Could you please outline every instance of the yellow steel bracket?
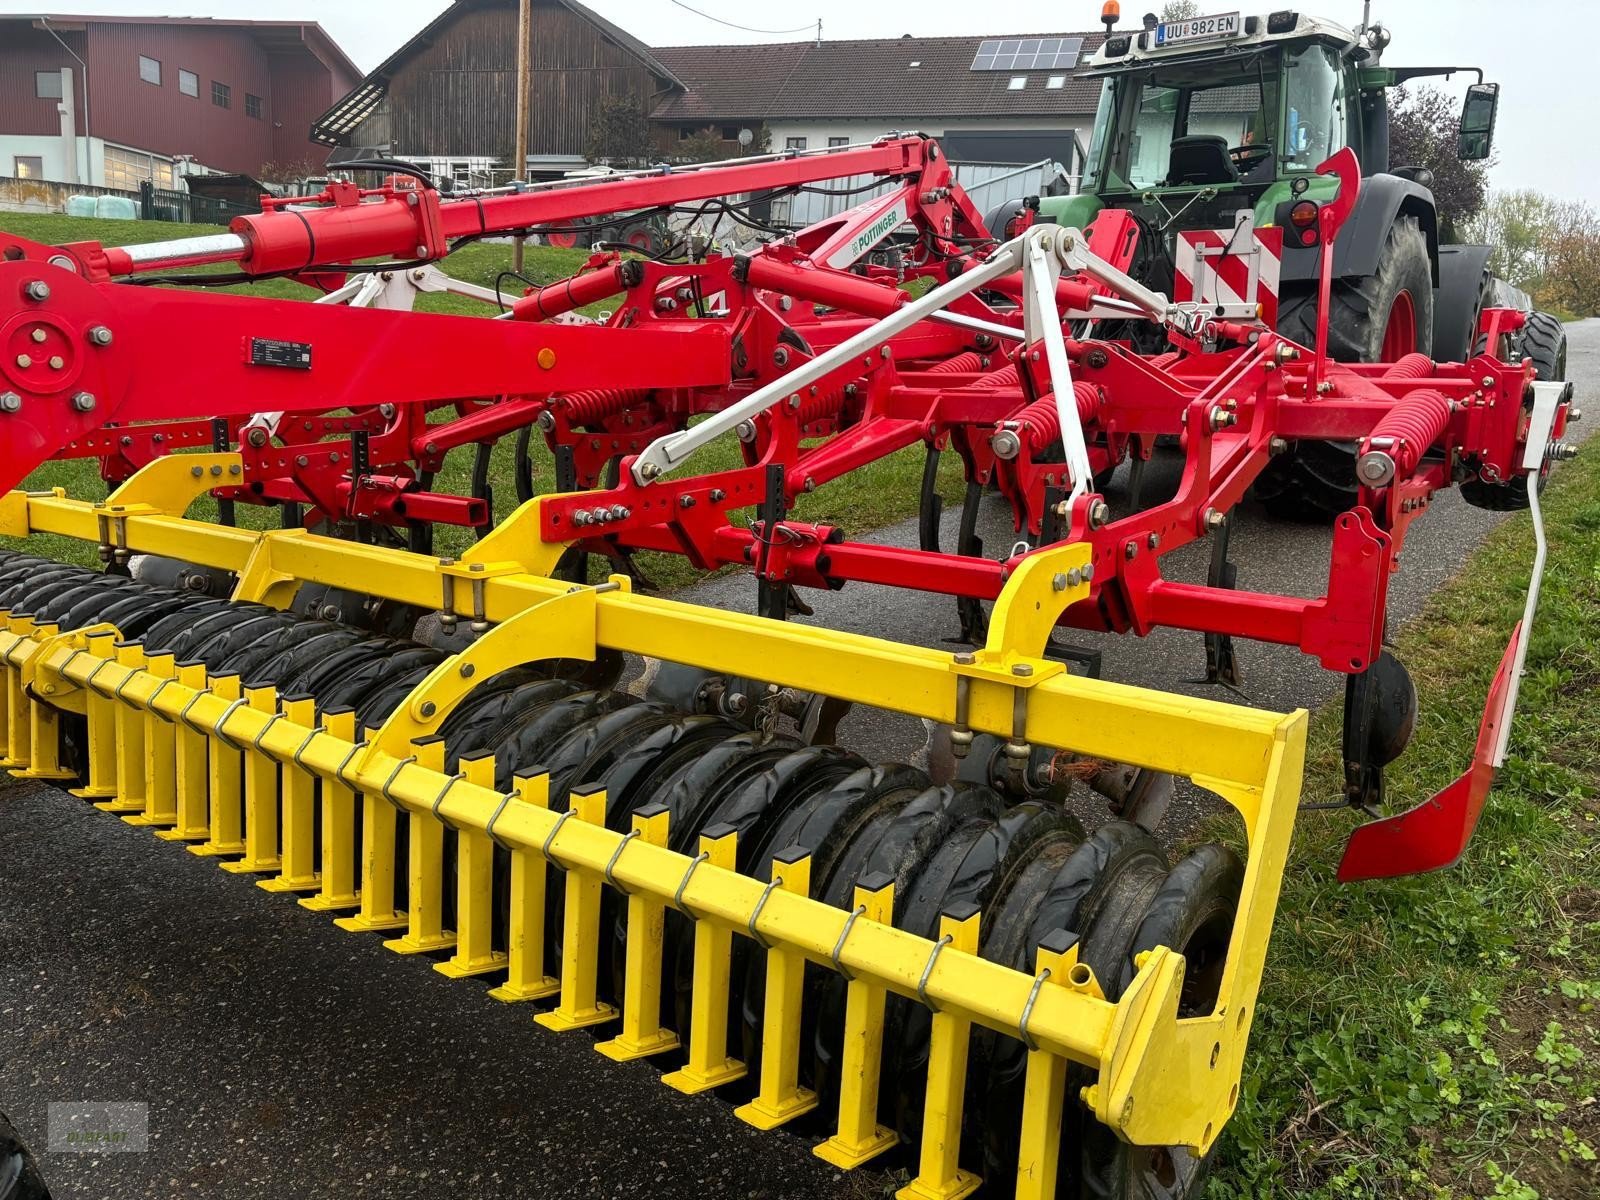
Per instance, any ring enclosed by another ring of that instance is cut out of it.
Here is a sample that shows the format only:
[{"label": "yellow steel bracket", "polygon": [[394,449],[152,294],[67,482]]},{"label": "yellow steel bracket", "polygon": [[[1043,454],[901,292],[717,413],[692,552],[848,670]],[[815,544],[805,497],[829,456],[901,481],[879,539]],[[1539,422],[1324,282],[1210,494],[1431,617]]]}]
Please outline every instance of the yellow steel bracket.
[{"label": "yellow steel bracket", "polygon": [[81,684],[62,672],[66,665],[80,655],[92,657],[87,645],[91,634],[110,634],[120,637],[119,631],[111,623],[101,623],[40,638],[35,641],[30,657],[20,665],[20,674],[24,688],[57,709],[83,715],[87,712],[87,696]]},{"label": "yellow steel bracket", "polygon": [[[543,509],[547,497],[534,497],[524,503],[462,555],[461,562],[467,564],[487,564],[499,562],[513,562],[522,573],[545,577],[551,576],[559,560],[571,543],[542,541]],[[564,494],[562,499],[570,499],[572,494]]]},{"label": "yellow steel bracket", "polygon": [[259,535],[237,577],[236,585],[231,598],[237,601],[249,601],[287,610],[303,581],[294,572],[276,565],[276,550],[288,541],[302,541],[310,536],[305,530],[268,530]]},{"label": "yellow steel bracket", "polygon": [[30,499],[39,498],[65,499],[67,490],[58,487],[47,491],[39,492],[26,492],[15,490],[0,494],[0,536],[27,538],[33,531],[30,519]]},{"label": "yellow steel bracket", "polygon": [[238,485],[242,480],[242,460],[240,454],[207,452],[164,456],[153,460],[109,494],[101,508],[139,509],[143,513],[153,512],[181,517],[193,502],[216,488]]},{"label": "yellow steel bracket", "polygon": [[372,739],[368,756],[382,754],[403,758],[412,742],[434,734],[457,705],[479,683],[511,667],[547,659],[593,660],[597,647],[598,595],[608,591],[631,592],[631,579],[618,575],[597,586],[573,586],[569,591],[536,604],[492,628],[465,649],[442,662],[398,705]]},{"label": "yellow steel bracket", "polygon": [[990,614],[988,640],[978,659],[1009,668],[1015,661],[1041,658],[1061,614],[1070,606],[1089,597],[1093,571],[1090,564],[1092,549],[1088,543],[1064,543],[1039,550],[1024,557],[1013,571]]}]

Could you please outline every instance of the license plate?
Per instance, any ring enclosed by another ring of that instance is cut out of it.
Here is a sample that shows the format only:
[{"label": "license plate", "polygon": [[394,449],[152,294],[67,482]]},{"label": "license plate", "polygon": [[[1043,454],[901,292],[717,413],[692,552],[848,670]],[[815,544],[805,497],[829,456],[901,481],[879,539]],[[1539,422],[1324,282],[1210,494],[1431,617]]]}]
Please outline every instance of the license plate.
[{"label": "license plate", "polygon": [[1157,26],[1155,43],[1158,47],[1181,42],[1205,40],[1238,36],[1241,30],[1241,13],[1234,12],[1163,23]]}]

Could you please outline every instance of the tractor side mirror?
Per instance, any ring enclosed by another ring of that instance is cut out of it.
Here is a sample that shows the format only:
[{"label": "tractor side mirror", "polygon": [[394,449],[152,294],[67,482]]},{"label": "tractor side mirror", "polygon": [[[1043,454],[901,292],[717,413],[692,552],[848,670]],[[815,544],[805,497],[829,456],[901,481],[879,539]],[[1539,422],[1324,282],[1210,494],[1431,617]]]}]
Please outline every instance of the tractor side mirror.
[{"label": "tractor side mirror", "polygon": [[1490,156],[1500,86],[1494,83],[1472,85],[1467,90],[1459,126],[1457,153],[1461,161],[1482,161]]}]

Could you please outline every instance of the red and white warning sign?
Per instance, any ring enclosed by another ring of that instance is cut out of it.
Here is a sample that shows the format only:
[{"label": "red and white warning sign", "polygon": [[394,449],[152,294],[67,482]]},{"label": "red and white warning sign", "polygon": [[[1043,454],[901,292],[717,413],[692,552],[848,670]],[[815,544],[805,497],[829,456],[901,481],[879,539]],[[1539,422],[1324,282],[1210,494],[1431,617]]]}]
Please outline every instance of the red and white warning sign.
[{"label": "red and white warning sign", "polygon": [[1251,212],[1243,209],[1233,230],[1201,230],[1179,233],[1175,253],[1175,301],[1231,305],[1260,305],[1262,321],[1270,328],[1276,327],[1283,233],[1281,227],[1254,229]]}]

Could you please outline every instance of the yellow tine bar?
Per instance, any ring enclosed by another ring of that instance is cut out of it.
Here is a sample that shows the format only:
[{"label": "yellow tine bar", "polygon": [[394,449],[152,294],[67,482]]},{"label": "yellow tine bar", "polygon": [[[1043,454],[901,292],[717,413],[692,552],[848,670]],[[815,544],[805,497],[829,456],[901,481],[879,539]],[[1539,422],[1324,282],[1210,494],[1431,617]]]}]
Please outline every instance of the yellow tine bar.
[{"label": "yellow tine bar", "polygon": [[[596,1050],[615,1061],[632,1061],[678,1047],[678,1034],[661,1026],[662,983],[665,904],[645,894],[632,891],[627,901],[627,932],[622,1031],[617,1038],[596,1045]],[[668,845],[670,809],[654,802],[633,812],[631,836],[653,846]],[[612,863],[627,851],[627,841],[620,844]]]},{"label": "yellow tine bar", "polygon": [[[207,782],[209,798],[209,837],[203,844],[186,847],[190,853],[200,856],[233,856],[244,854],[242,803],[242,762],[240,752],[227,742],[213,727],[209,749]],[[232,705],[241,699],[240,679],[236,671],[212,675],[208,681],[210,693]]]},{"label": "yellow tine bar", "polygon": [[[282,853],[280,874],[258,882],[257,886],[272,892],[301,892],[318,890],[322,884],[315,858],[315,835],[317,779],[315,774],[292,759],[281,766],[282,824]],[[283,698],[282,709],[285,720],[294,725],[309,729],[318,729],[314,699],[307,694]]]},{"label": "yellow tine bar", "polygon": [[[175,827],[157,831],[157,836],[168,841],[203,842],[210,837],[208,802],[209,770],[207,736],[195,730],[181,716],[175,727]],[[177,680],[182,686],[204,691],[207,684],[207,673],[203,662],[186,662],[177,666]]]},{"label": "yellow tine bar", "polygon": [[[1016,1189],[1017,1200],[1053,1200],[1056,1195],[1062,1126],[1069,1062],[1043,1049],[1035,1049],[1027,1030],[1027,1019],[1034,1005],[1031,999],[1018,1028],[1030,1050],[1027,1063]],[[1078,943],[1075,935],[1060,929],[1043,940],[1037,949],[1034,999],[1044,987],[1069,987],[1071,973],[1077,966]]]},{"label": "yellow tine bar", "polygon": [[[341,780],[323,777],[321,781],[322,805],[322,834],[321,885],[318,894],[299,899],[300,906],[315,911],[337,911],[358,907],[360,898],[356,891],[357,869],[357,847],[355,841],[355,792]],[[328,734],[353,746],[356,741],[356,711],[347,705],[324,710],[322,719]]]},{"label": "yellow tine bar", "polygon": [[[499,970],[507,966],[507,953],[492,948],[493,880],[494,845],[488,834],[470,829],[459,829],[457,835],[457,880],[456,953],[446,962],[435,964],[434,970],[453,978],[462,978]],[[490,752],[471,759],[462,757],[459,768],[467,782],[493,790],[495,783],[495,757]]]},{"label": "yellow tine bar", "polygon": [[[88,781],[85,787],[70,789],[72,795],[91,800],[112,799],[116,797],[116,702],[93,687],[85,688],[87,733]],[[85,635],[86,652],[95,659],[97,672],[111,661],[115,653],[116,635],[108,630]],[[107,671],[105,679],[113,676]]]},{"label": "yellow tine bar", "polygon": [[[281,864],[278,841],[279,773],[277,761],[252,745],[247,745],[243,758],[244,794],[244,856],[240,860],[221,864],[223,870],[232,873],[258,873],[279,871]],[[276,688],[270,685],[246,686],[241,693],[249,708],[273,716],[267,728],[279,718]]]},{"label": "yellow tine bar", "polygon": [[[409,811],[409,828],[408,881],[408,919],[405,932],[401,937],[387,940],[382,945],[396,953],[410,955],[451,948],[456,942],[454,932],[443,929],[444,826],[429,813]],[[412,741],[411,747],[418,760],[418,765],[435,772],[443,772],[445,748],[442,737],[431,736]]]},{"label": "yellow tine bar", "polygon": [[[545,973],[545,925],[546,893],[549,864],[535,851],[512,847],[510,851],[510,906],[508,916],[508,952],[506,981],[488,992],[492,998],[509,1003],[546,998],[560,993],[560,981]],[[524,804],[540,809],[548,808],[548,774],[518,775],[508,802],[513,805]],[[494,823],[492,819],[489,826],[491,837]]]},{"label": "yellow tine bar", "polygon": [[[396,838],[397,808],[381,791],[364,793],[362,797],[363,832],[362,837],[360,904],[358,914],[334,919],[337,926],[350,931],[387,931],[407,927],[407,914],[395,907]],[[376,732],[369,728],[364,731],[363,739],[369,739]],[[411,754],[408,761],[414,761],[417,755]],[[392,776],[385,786],[394,782]]]},{"label": "yellow tine bar", "polygon": [[[838,1132],[814,1148],[816,1156],[842,1169],[854,1169],[898,1143],[897,1134],[876,1122],[878,1104],[886,995],[884,989],[860,978],[849,978],[841,1061],[841,1082]],[[882,871],[862,878],[855,887],[853,908],[833,954],[837,965],[855,921],[860,919],[887,924],[892,923],[894,887],[893,877]]]},{"label": "yellow tine bar", "polygon": [[144,716],[132,702],[117,700],[123,686],[130,680],[132,669],[141,669],[146,662],[141,643],[135,642],[118,642],[115,647],[116,662],[130,671],[120,674],[106,671],[106,682],[113,692],[115,709],[116,773],[117,799],[94,804],[98,810],[115,813],[134,813],[143,811],[145,803],[144,752]]},{"label": "yellow tine bar", "polygon": [[[603,881],[599,875],[562,867],[566,871],[564,904],[560,1002],[555,1010],[536,1015],[535,1020],[548,1029],[565,1031],[601,1024],[616,1018],[616,1008],[597,999],[598,945]],[[569,813],[579,821],[604,826],[607,792],[600,786],[572,791]],[[558,866],[562,866],[557,846],[559,826],[545,844],[544,853]]]},{"label": "yellow tine bar", "polygon": [[[28,697],[27,738],[27,765],[10,773],[16,777],[33,779],[62,780],[75,778],[76,773],[63,767],[60,757],[61,737],[59,711],[48,704]],[[59,625],[48,622],[36,626],[39,637],[52,637],[59,633]]]},{"label": "yellow tine bar", "polygon": [[150,703],[170,681],[176,682],[176,659],[172,653],[158,653],[148,657],[146,670],[161,681],[146,699],[143,715],[144,741],[145,804],[142,812],[123,816],[122,821],[137,826],[169,826],[176,823],[176,724],[156,712]]},{"label": "yellow tine bar", "polygon": [[[817,1094],[798,1085],[802,1006],[805,959],[800,953],[774,945],[767,948],[759,1092],[752,1101],[735,1109],[735,1116],[759,1129],[771,1130],[817,1107]],[[759,943],[766,944],[760,937],[759,918],[766,897],[777,888],[805,897],[810,891],[810,853],[797,844],[783,849],[773,855],[771,883],[750,917],[749,930]]]},{"label": "yellow tine bar", "polygon": [[[958,1167],[963,1098],[970,1036],[970,1022],[949,1013],[935,1011],[931,1025],[926,1098],[917,1177],[896,1193],[898,1200],[957,1200],[976,1191],[982,1180]],[[941,914],[940,938],[923,973],[923,988],[936,970],[941,951],[977,953],[980,913],[975,905],[962,904]]]},{"label": "yellow tine bar", "polygon": [[9,648],[21,634],[14,633],[14,623],[9,610],[0,609],[0,646],[0,768],[8,768],[13,765],[10,752],[10,726],[11,714],[14,709],[12,677],[18,673],[9,663]]},{"label": "yellow tine bar", "polygon": [[[25,768],[30,764],[29,749],[30,702],[23,688],[21,671],[6,660],[0,662],[3,667],[5,698],[5,738],[3,766],[10,768]],[[7,623],[9,631],[27,636],[35,627],[30,617],[9,616]]]},{"label": "yellow tine bar", "polygon": [[[687,896],[696,866],[692,865],[678,888],[678,906],[695,924],[692,1002],[686,1066],[663,1076],[663,1082],[686,1094],[697,1094],[745,1077],[747,1069],[744,1063],[727,1054],[732,931],[727,926],[695,916]],[[723,822],[702,831],[695,864],[706,863],[729,870],[736,869],[737,830]]]}]

